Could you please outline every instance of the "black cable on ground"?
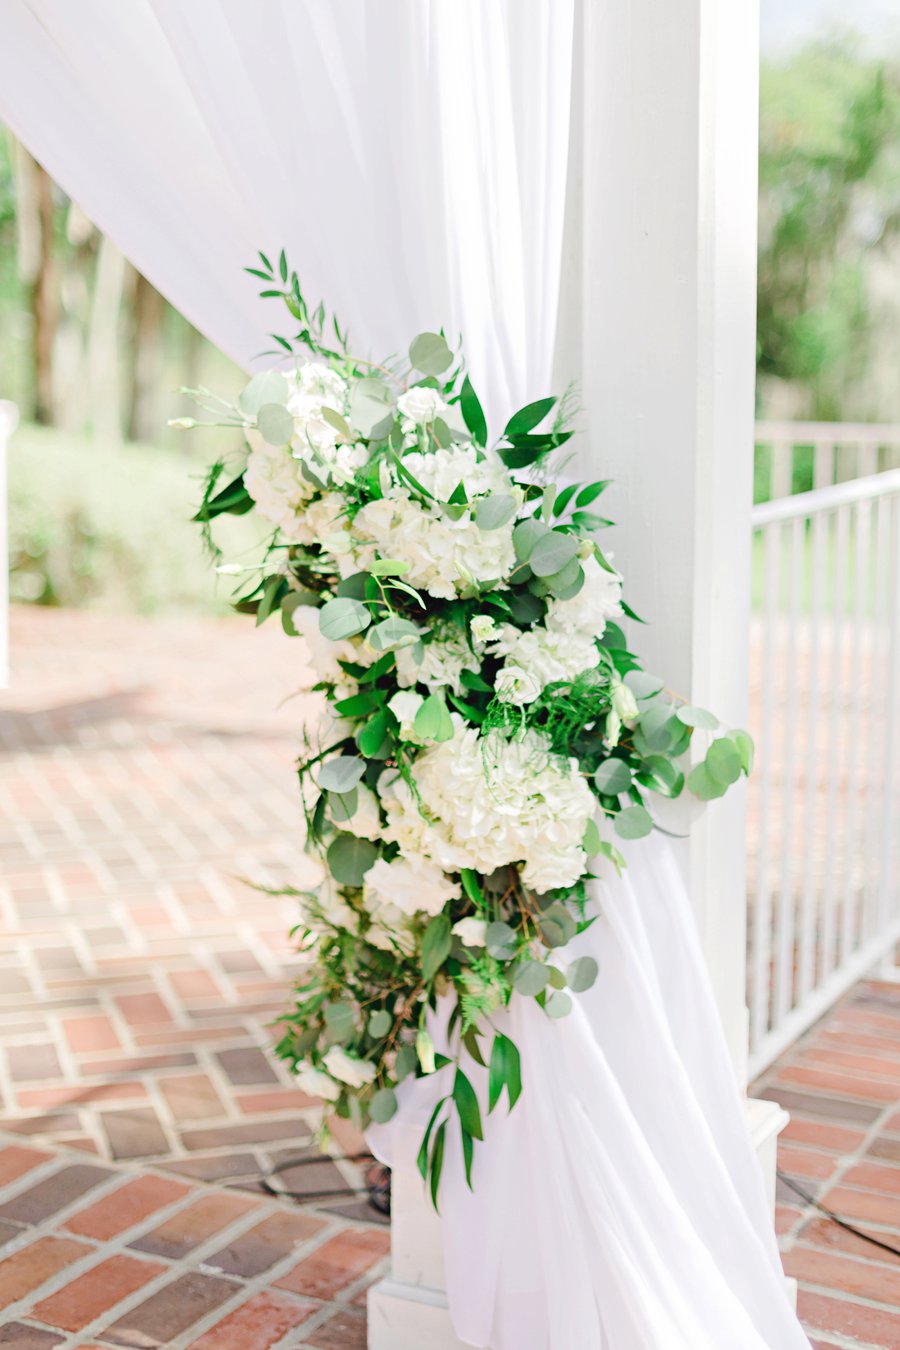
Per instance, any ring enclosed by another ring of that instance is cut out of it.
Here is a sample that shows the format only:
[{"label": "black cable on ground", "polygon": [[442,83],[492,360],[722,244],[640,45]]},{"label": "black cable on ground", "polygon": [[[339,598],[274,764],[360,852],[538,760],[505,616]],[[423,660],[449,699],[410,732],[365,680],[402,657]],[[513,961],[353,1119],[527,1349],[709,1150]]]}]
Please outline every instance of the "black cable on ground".
[{"label": "black cable on ground", "polygon": [[822,1204],[818,1200],[792,1179],[779,1170],[776,1174],[779,1180],[807,1203],[844,1230],[874,1246],[900,1257],[900,1248],[891,1245],[858,1228]]},{"label": "black cable on ground", "polygon": [[[368,1152],[354,1155],[338,1155],[324,1154],[285,1159],[258,1179],[267,1194],[280,1199],[292,1199],[304,1203],[326,1199],[337,1199],[364,1195],[376,1211],[385,1216],[390,1215],[390,1170],[378,1162]],[[273,1186],[270,1179],[283,1172],[291,1171],[302,1166],[319,1165],[331,1162],[369,1163],[366,1174],[364,1187],[328,1188],[316,1191],[294,1191]]]}]

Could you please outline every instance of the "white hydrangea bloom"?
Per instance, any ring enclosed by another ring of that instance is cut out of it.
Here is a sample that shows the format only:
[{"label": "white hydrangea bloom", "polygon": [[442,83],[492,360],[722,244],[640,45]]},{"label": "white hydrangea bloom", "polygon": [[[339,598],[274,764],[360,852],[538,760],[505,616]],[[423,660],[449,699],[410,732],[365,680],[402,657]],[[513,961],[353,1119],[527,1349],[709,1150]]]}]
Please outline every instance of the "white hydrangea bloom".
[{"label": "white hydrangea bloom", "polygon": [[567,634],[581,634],[591,638],[600,638],[608,621],[622,615],[621,601],[622,577],[602,567],[593,554],[581,560],[586,582],[577,595],[569,600],[550,599],[545,623],[548,629]]},{"label": "white hydrangea bloom", "polygon": [[460,885],[451,881],[437,865],[418,858],[411,859],[399,857],[390,863],[380,857],[366,873],[363,900],[366,908],[376,909],[379,905],[391,904],[408,916],[423,913],[433,916],[439,914],[449,900],[460,897]]},{"label": "white hydrangea bloom", "polygon": [[302,476],[300,463],[294,458],[287,447],[272,447],[254,433],[247,436],[251,446],[244,477],[245,488],[253,499],[260,514],[280,528],[287,540],[305,543],[304,534],[303,513],[316,488]]},{"label": "white hydrangea bloom", "polygon": [[377,1073],[376,1065],[371,1061],[362,1059],[349,1053],[339,1046],[332,1046],[323,1057],[325,1068],[332,1077],[353,1088],[359,1088],[374,1081]]},{"label": "white hydrangea bloom", "polygon": [[313,899],[302,899],[300,905],[303,920],[310,929],[317,932],[333,929],[345,930],[355,934],[358,930],[358,915],[345,899],[331,874],[323,869],[323,876],[316,889]]},{"label": "white hydrangea bloom", "polygon": [[409,956],[415,952],[418,944],[415,924],[398,908],[389,902],[380,902],[370,909],[370,923],[365,935],[366,942],[381,950],[396,952]]},{"label": "white hydrangea bloom", "polygon": [[307,1061],[297,1065],[295,1072],[298,1085],[302,1091],[311,1096],[328,1101],[337,1101],[340,1096],[341,1089],[331,1076],[316,1068]]},{"label": "white hydrangea bloom", "polygon": [[444,418],[448,411],[448,406],[436,390],[426,386],[414,386],[397,399],[397,409],[401,419],[401,429],[407,433],[419,426],[430,424],[438,417]]},{"label": "white hydrangea bloom", "polygon": [[[559,681],[570,681],[585,671],[597,666],[597,652],[593,637],[583,632],[563,630],[540,626],[523,631],[510,624],[503,624],[488,649],[493,655],[507,658],[498,677],[498,692],[508,682],[500,678],[507,669],[523,672],[538,685],[538,692],[549,684]],[[534,701],[526,698],[521,700],[513,699],[508,701]]]},{"label": "white hydrangea bloom", "polygon": [[493,493],[512,494],[514,490],[505,468],[497,456],[489,454],[480,457],[474,447],[453,446],[426,453],[413,452],[403,459],[410,472],[436,500],[436,505],[422,505],[403,485],[394,486],[384,498],[366,504],[354,519],[354,535],[384,557],[399,558],[410,566],[403,579],[437,597],[451,600],[472,584],[504,579],[517,564],[512,540],[513,521],[495,530],[481,531],[467,510],[456,522],[445,515],[438,503],[447,501],[461,481],[470,500]]},{"label": "white hydrangea bloom", "polygon": [[421,662],[416,659],[417,647],[402,648],[396,652],[397,681],[402,687],[407,688],[420,683],[433,691],[441,687],[449,687],[458,695],[461,690],[460,676],[465,668],[476,673],[480,668],[480,661],[472,652],[462,633],[453,627],[445,626],[429,641],[421,645]]},{"label": "white hydrangea bloom", "polygon": [[428,749],[414,764],[413,773],[423,807],[431,819],[423,820],[417,799],[404,785],[392,784],[390,800],[385,803],[391,834],[405,852],[431,857],[443,867],[472,866],[487,874],[502,864],[521,862],[525,879],[539,876],[542,889],[570,885],[584,869],[586,859],[580,844],[596,804],[575,760],[552,756],[543,737],[533,731],[509,741],[495,732],[481,738],[475,728],[459,728],[454,739]]}]

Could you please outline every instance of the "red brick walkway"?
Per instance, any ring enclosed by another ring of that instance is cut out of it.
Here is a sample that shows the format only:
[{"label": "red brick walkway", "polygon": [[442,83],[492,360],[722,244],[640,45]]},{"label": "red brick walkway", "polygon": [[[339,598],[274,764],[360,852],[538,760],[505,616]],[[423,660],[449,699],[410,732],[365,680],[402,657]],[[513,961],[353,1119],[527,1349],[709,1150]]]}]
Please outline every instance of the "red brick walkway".
[{"label": "red brick walkway", "polygon": [[[149,622],[36,610],[13,612],[13,686],[0,699],[0,1116],[0,1304],[0,1344],[30,1350],[123,1346],[250,1350],[300,1345],[359,1350],[365,1345],[364,1290],[383,1267],[388,1235],[361,1201],[344,1201],[313,1210],[262,1197],[258,1176],[289,1155],[312,1155],[313,1108],[270,1055],[271,1020],[284,1006],[294,961],[286,938],[293,905],[248,888],[241,878],[298,884],[305,874],[292,773],[300,708],[282,697],[303,680],[298,647],[270,625],[256,633],[247,621]],[[781,1099],[795,1115],[781,1151],[784,1170],[889,1242],[900,1242],[900,990],[872,985],[861,987],[766,1076],[758,1090]],[[779,1214],[788,1267],[801,1281],[801,1310],[820,1346],[885,1350],[900,1348],[900,1259],[862,1244],[816,1216],[786,1190]],[[286,1175],[290,1189],[359,1183],[355,1170],[326,1161]]]}]

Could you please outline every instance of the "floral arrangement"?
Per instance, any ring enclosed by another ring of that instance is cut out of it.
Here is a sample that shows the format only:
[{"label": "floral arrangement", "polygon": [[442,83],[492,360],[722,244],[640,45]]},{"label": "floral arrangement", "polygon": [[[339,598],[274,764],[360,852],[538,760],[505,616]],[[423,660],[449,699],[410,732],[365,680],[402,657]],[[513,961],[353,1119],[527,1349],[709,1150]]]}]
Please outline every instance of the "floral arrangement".
[{"label": "floral arrangement", "polygon": [[[616,839],[637,839],[654,829],[650,801],[690,791],[707,801],[751,770],[752,743],[744,731],[720,731],[716,717],[675,697],[640,667],[617,620],[631,612],[622,597],[622,579],[596,537],[610,522],[594,510],[606,481],[555,483],[550,466],[570,436],[571,399],[543,398],[515,412],[494,438],[463,364],[441,333],[415,337],[407,359],[377,366],[355,357],[338,322],[309,307],[283,253],[276,271],[265,256],[252,272],[288,309],[297,331],[274,339],[292,367],[255,375],[231,407],[204,391],[191,391],[221,424],[242,427],[250,450],[232,477],[223,461],[212,466],[197,518],[207,533],[218,514],[255,511],[269,531],[264,563],[239,582],[235,605],[261,623],[276,612],[288,633],[303,636],[324,702],[320,722],[307,730],[299,773],[309,849],[322,863],[321,886],[297,894],[302,916],[297,932],[309,960],[277,1052],[293,1065],[304,1088],[359,1125],[389,1120],[397,1108],[396,1086],[409,1076],[441,1074],[446,1082],[423,1140],[418,1163],[436,1204],[448,1125],[460,1130],[469,1183],[476,1141],[483,1137],[483,1106],[472,1083],[471,1060],[487,1069],[487,1111],[506,1097],[511,1110],[521,1093],[520,1051],[491,1018],[515,997],[534,999],[550,1018],[563,1018],[598,975],[593,958],[567,959],[566,944],[592,922],[588,887],[597,867],[623,867]],[[429,1012],[444,995],[452,999],[448,1053],[438,1053],[429,1031]],[[698,732],[707,739],[704,755],[684,768]]]}]

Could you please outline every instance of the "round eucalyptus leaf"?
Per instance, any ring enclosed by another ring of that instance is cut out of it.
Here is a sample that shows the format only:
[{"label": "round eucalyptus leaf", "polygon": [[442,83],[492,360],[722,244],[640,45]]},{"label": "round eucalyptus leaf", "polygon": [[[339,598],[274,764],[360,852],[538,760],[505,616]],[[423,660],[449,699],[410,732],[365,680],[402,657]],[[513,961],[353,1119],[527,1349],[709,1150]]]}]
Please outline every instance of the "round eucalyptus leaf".
[{"label": "round eucalyptus leaf", "polygon": [[382,652],[413,646],[417,643],[422,635],[422,630],[414,624],[395,615],[392,615],[373,627],[368,638],[369,645],[377,651]]},{"label": "round eucalyptus leaf", "polygon": [[504,922],[500,921],[488,925],[486,936],[486,946],[488,953],[498,959],[506,958],[514,953],[516,946],[516,935],[512,927]]},{"label": "round eucalyptus leaf", "polygon": [[333,641],[339,641],[364,631],[369,625],[371,617],[368,608],[358,600],[348,597],[339,597],[326,603],[319,612],[319,628],[322,635]]},{"label": "round eucalyptus leaf", "polygon": [[372,866],[378,857],[379,851],[376,845],[368,840],[358,838],[352,834],[344,833],[338,835],[328,848],[326,856],[327,864],[334,878],[339,884],[358,888],[363,885],[365,874]]},{"label": "round eucalyptus leaf", "polygon": [[416,1071],[419,1061],[415,1046],[408,1043],[403,1043],[398,1050],[394,1069],[395,1077],[399,1083]]},{"label": "round eucalyptus leaf", "polygon": [[742,772],[742,762],[740,753],[733,740],[727,737],[722,737],[715,740],[708,749],[705,762],[708,773],[717,782],[727,787],[736,782]]},{"label": "round eucalyptus leaf", "polygon": [[527,960],[516,966],[512,980],[515,990],[525,996],[534,996],[543,991],[546,987],[550,979],[549,967],[540,962]]},{"label": "round eucalyptus leaf", "polygon": [[516,555],[520,562],[528,562],[534,548],[539,540],[550,534],[549,527],[534,518],[529,518],[516,525],[513,531],[512,538]]},{"label": "round eucalyptus leaf", "polygon": [[393,1019],[390,1013],[385,1009],[380,1009],[370,1015],[367,1027],[368,1033],[374,1039],[379,1040],[388,1035],[393,1025]]},{"label": "round eucalyptus leaf", "polygon": [[324,791],[340,794],[350,793],[357,786],[365,771],[365,761],[354,756],[339,756],[320,765],[318,776],[318,786]]},{"label": "round eucalyptus leaf", "polygon": [[620,758],[613,757],[603,762],[595,772],[594,781],[598,791],[603,795],[616,796],[628,790],[632,784],[632,772],[628,765]]},{"label": "round eucalyptus leaf", "polygon": [[571,600],[580,593],[585,584],[585,574],[579,559],[573,559],[571,563],[560,572],[544,579],[554,598],[563,601]]},{"label": "round eucalyptus leaf", "polygon": [[645,743],[651,752],[664,753],[670,750],[674,743],[676,736],[681,729],[674,715],[671,705],[664,701],[651,704],[641,715],[638,723]]},{"label": "round eucalyptus leaf", "polygon": [[287,444],[291,439],[294,433],[294,420],[292,415],[284,405],[275,402],[263,404],[257,412],[257,426],[260,434],[267,443],[273,446],[282,446]]},{"label": "round eucalyptus leaf", "polygon": [[329,1031],[333,1036],[339,1039],[346,1039],[353,1033],[355,1026],[354,1008],[350,1004],[339,1002],[326,1005],[324,1012],[324,1018]]},{"label": "round eucalyptus leaf", "polygon": [[332,821],[337,824],[342,824],[351,819],[358,809],[358,792],[356,786],[348,792],[344,793],[328,792],[327,797],[328,807]]},{"label": "round eucalyptus leaf", "polygon": [[375,577],[400,576],[410,570],[409,562],[399,559],[390,558],[375,560],[369,567],[370,574]]},{"label": "round eucalyptus leaf", "polygon": [[678,797],[684,786],[684,775],[672,759],[659,755],[649,755],[641,763],[637,776],[640,783],[665,797]]},{"label": "round eucalyptus leaf", "polygon": [[445,339],[439,334],[425,332],[414,338],[409,347],[409,359],[412,366],[426,375],[435,376],[439,375],[449,368],[453,359],[452,353]]},{"label": "round eucalyptus leaf", "polygon": [[704,762],[695,766],[690,773],[687,780],[687,785],[690,791],[700,799],[704,801],[714,800],[724,795],[727,788],[712,778]]},{"label": "round eucalyptus leaf", "polygon": [[366,585],[368,578],[368,574],[364,572],[357,572],[339,581],[336,588],[336,592],[339,597],[348,598],[363,601],[366,597]]},{"label": "round eucalyptus leaf", "polygon": [[244,415],[251,418],[256,416],[262,406],[269,404],[283,405],[289,396],[289,386],[285,377],[277,371],[266,371],[255,375],[238,395],[238,406]]},{"label": "round eucalyptus leaf", "polygon": [[479,500],[475,509],[475,518],[478,528],[483,531],[492,531],[498,529],[507,524],[512,520],[516,512],[516,503],[515,498],[508,494],[498,493]]},{"label": "round eucalyptus leaf", "polygon": [[704,709],[689,704],[676,709],[676,715],[680,721],[689,727],[712,730],[716,729],[719,724],[718,718],[712,713]]},{"label": "round eucalyptus leaf", "polygon": [[631,690],[637,700],[642,701],[651,699],[661,692],[664,687],[663,681],[652,675],[642,670],[632,670],[625,675],[624,681]]},{"label": "round eucalyptus leaf", "polygon": [[560,1019],[570,1014],[573,1007],[573,1001],[568,993],[561,991],[554,991],[547,999],[545,1010],[552,1019]]},{"label": "round eucalyptus leaf", "polygon": [[378,1124],[385,1124],[394,1116],[398,1108],[397,1096],[392,1088],[382,1088],[375,1092],[369,1104],[369,1113],[371,1120]]},{"label": "round eucalyptus leaf", "polygon": [[529,565],[536,576],[547,577],[561,571],[578,553],[579,542],[575,536],[551,531],[535,543],[528,558]]},{"label": "round eucalyptus leaf", "polygon": [[634,805],[626,808],[617,814],[613,819],[614,827],[618,835],[624,839],[637,839],[650,834],[653,829],[653,820],[646,808],[639,805]]},{"label": "round eucalyptus leaf", "polygon": [[567,977],[569,988],[575,992],[584,992],[594,984],[598,976],[599,968],[595,958],[588,956],[583,956],[576,959],[568,968]]},{"label": "round eucalyptus leaf", "polygon": [[567,982],[565,972],[552,965],[548,967],[549,973],[549,983],[552,989],[560,990],[566,988]]}]

